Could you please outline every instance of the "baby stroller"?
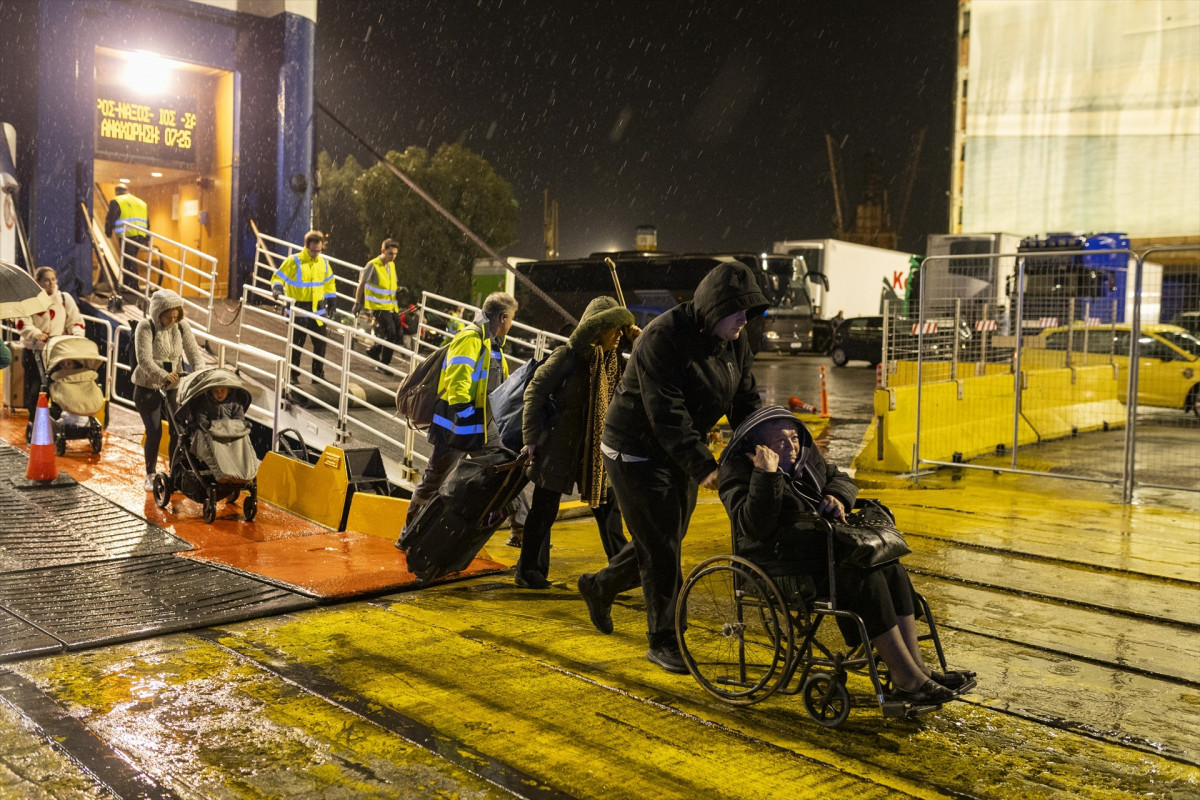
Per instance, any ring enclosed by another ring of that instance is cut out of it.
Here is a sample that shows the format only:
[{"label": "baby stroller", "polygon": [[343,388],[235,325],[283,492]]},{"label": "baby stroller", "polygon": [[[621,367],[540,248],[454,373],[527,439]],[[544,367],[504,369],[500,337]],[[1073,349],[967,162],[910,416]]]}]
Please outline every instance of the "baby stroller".
[{"label": "baby stroller", "polygon": [[[59,457],[65,454],[67,440],[89,439],[93,454],[100,453],[103,443],[103,427],[94,416],[105,410],[107,401],[98,383],[99,373],[108,359],[100,355],[96,343],[82,336],[63,335],[50,339],[37,360],[44,390],[47,392],[56,453]],[[26,427],[26,443],[32,442],[32,418]]]},{"label": "baby stroller", "polygon": [[257,512],[257,493],[256,476],[259,462],[250,440],[250,429],[243,416],[251,401],[250,392],[236,374],[223,368],[209,368],[186,375],[180,381],[175,405],[168,401],[164,403],[177,434],[175,447],[169,458],[169,474],[156,473],[153,480],[153,493],[157,506],[165,509],[176,491],[202,505],[204,521],[211,524],[215,520],[217,502],[223,499],[233,501],[245,490],[248,494],[242,506],[245,521],[253,521]]}]

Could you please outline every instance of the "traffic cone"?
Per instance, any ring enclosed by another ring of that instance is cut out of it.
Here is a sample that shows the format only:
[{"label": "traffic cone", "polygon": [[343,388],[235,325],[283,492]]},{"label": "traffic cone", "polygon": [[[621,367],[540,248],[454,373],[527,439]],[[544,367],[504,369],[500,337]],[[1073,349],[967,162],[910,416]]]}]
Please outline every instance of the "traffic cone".
[{"label": "traffic cone", "polygon": [[57,478],[58,472],[56,467],[54,437],[48,407],[48,397],[43,391],[39,396],[33,427],[33,432],[26,478],[30,480],[51,481]]}]

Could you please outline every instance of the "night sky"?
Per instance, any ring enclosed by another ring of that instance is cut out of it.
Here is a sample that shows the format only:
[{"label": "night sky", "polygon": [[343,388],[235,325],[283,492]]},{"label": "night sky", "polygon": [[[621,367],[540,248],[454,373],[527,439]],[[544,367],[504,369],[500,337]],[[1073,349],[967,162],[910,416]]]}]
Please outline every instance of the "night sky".
[{"label": "night sky", "polygon": [[[604,249],[632,249],[637,224],[655,224],[661,251],[764,250],[775,240],[832,236],[834,210],[824,134],[831,133],[842,146],[839,164],[850,200],[842,205],[851,220],[867,150],[875,150],[895,218],[902,203],[918,132],[927,128],[900,248],[922,253],[927,233],[945,231],[952,122],[956,14],[954,0],[903,3],[842,0],[697,0],[690,2],[603,0],[564,3],[560,0],[320,0],[316,33],[316,91],[318,100],[382,152],[456,141],[485,157],[513,187],[520,205],[519,242],[502,254],[541,258],[543,189],[559,204],[561,255],[566,258]],[[350,153],[367,166],[373,159],[318,111],[316,146],[340,159]]]}]

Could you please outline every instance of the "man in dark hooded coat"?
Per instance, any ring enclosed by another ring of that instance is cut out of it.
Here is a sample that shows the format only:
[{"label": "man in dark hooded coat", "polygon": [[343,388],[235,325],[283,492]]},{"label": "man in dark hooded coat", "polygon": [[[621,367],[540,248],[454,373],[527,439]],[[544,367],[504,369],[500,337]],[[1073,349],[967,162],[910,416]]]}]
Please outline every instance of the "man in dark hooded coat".
[{"label": "man in dark hooded coat", "polygon": [[642,584],[646,606],[649,644],[647,658],[668,671],[686,673],[674,629],[675,606],[682,583],[680,547],[696,502],[698,486],[717,488],[717,464],[707,445],[707,434],[723,415],[735,427],[762,403],[751,371],[753,356],[747,336],[741,336],[748,319],[762,313],[768,305],[751,269],[732,258],[718,264],[700,283],[691,302],[680,304],[651,322],[635,343],[629,363],[607,413],[601,447],[608,475],[632,539],[599,573],[581,575],[578,585],[594,625],[605,634],[612,631],[610,608],[617,594]]}]

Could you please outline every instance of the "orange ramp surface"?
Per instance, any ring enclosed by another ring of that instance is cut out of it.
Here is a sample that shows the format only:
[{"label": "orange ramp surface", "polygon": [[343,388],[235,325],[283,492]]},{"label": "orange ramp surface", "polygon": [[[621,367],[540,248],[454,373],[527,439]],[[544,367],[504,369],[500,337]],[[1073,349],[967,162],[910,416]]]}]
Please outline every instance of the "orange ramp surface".
[{"label": "orange ramp surface", "polygon": [[[142,488],[143,458],[140,443],[131,442],[106,432],[101,454],[93,455],[89,449],[69,446],[66,455],[57,458],[57,469],[136,515],[175,534],[193,546],[194,550],[179,555],[263,579],[326,602],[417,587],[419,581],[406,567],[405,555],[388,540],[352,531],[337,532],[295,516],[260,499],[258,513],[253,523],[244,521],[240,505],[218,505],[216,520],[210,525],[203,522],[201,506],[176,493],[167,509],[158,508],[151,493]],[[28,452],[24,437],[26,417],[22,414],[0,414],[0,438]],[[456,579],[508,569],[481,552],[468,569],[448,577]]]}]

